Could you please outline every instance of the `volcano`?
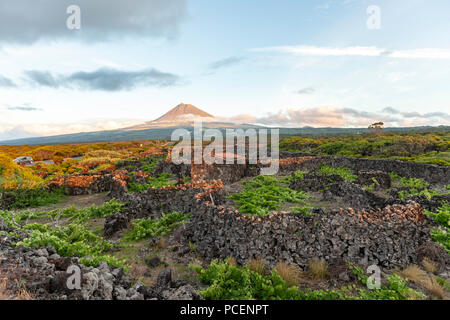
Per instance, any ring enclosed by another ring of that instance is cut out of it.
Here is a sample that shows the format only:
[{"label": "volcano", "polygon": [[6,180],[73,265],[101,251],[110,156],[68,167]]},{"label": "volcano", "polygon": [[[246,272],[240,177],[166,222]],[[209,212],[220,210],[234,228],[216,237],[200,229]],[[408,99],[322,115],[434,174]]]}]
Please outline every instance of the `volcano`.
[{"label": "volcano", "polygon": [[202,110],[191,104],[187,104],[181,103],[167,112],[163,115],[155,120],[145,122],[145,123],[127,128],[124,130],[138,130],[156,128],[183,127],[191,127],[194,123],[194,121],[201,121],[216,126],[213,124],[218,124],[217,119],[212,115]]},{"label": "volcano", "polygon": [[191,121],[196,118],[209,118],[213,119],[215,117],[210,114],[194,106],[195,105],[181,103],[156,120],[149,122],[152,123],[159,123],[176,122],[180,122]]}]

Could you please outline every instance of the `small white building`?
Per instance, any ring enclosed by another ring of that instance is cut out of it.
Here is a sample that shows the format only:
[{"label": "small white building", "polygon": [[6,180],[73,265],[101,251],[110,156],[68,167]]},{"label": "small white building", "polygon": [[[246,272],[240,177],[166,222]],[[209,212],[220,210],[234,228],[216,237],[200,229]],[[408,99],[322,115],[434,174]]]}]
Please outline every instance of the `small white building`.
[{"label": "small white building", "polygon": [[23,157],[19,157],[13,160],[15,162],[19,164],[29,164],[33,163],[33,158],[31,157],[25,156],[21,156]]}]

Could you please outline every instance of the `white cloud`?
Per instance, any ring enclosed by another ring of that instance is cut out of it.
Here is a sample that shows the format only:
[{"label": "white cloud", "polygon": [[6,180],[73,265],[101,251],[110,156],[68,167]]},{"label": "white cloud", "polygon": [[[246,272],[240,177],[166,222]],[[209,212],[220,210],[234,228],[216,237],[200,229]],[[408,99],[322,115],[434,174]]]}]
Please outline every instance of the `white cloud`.
[{"label": "white cloud", "polygon": [[443,112],[438,112],[421,114],[416,112],[402,112],[390,107],[385,108],[379,112],[371,112],[349,108],[339,108],[331,106],[323,106],[325,107],[305,108],[287,108],[283,110],[258,117],[246,114],[236,116],[227,120],[242,123],[254,123],[272,126],[301,127],[305,126],[320,127],[366,127],[375,122],[383,121],[385,125],[394,127],[401,126],[414,126],[429,125],[433,126],[440,125],[450,125],[450,115]]},{"label": "white cloud", "polygon": [[0,124],[0,140],[7,140],[18,139],[36,136],[49,136],[65,134],[111,130],[123,128],[138,124],[141,120],[126,119],[128,120],[99,120],[82,123],[64,123],[59,124],[51,123],[40,123],[14,126],[12,125],[4,125]]},{"label": "white cloud", "polygon": [[333,47],[323,47],[299,45],[301,46],[281,46],[256,48],[250,49],[250,51],[261,52],[274,52],[308,56],[351,56],[374,57],[384,57],[410,59],[450,59],[450,49],[430,48],[407,50],[392,50],[370,46]]}]

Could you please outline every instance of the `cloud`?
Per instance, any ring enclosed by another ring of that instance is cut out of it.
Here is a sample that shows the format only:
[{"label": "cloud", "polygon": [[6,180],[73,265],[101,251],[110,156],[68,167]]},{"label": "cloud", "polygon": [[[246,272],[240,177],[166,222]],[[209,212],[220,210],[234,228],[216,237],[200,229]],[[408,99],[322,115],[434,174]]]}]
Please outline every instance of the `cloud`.
[{"label": "cloud", "polygon": [[2,126],[0,126],[4,128],[0,130],[0,141],[11,140],[16,139],[34,137],[39,135],[37,135],[29,132],[22,126],[18,126],[10,127],[6,126],[6,127]]},{"label": "cloud", "polygon": [[297,94],[303,95],[304,94],[311,94],[315,92],[316,90],[315,88],[311,87],[307,87],[300,89],[294,92]]},{"label": "cloud", "polygon": [[2,87],[7,88],[11,88],[16,87],[15,83],[9,79],[1,75],[0,76],[0,88]]},{"label": "cloud", "polygon": [[24,72],[25,77],[32,85],[54,88],[64,87],[69,88],[77,88],[83,90],[117,91],[130,90],[142,86],[167,87],[179,84],[179,76],[154,69],[149,69],[138,71],[124,71],[111,68],[102,68],[91,72],[86,72],[82,71],[73,73],[68,75],[54,75],[48,71],[43,71],[33,70]]},{"label": "cloud", "polygon": [[396,126],[445,125],[450,125],[450,118],[448,114],[442,112],[424,113],[426,114],[401,112],[391,107],[384,108],[381,112],[368,112],[364,110],[357,110],[353,108],[340,108],[329,106],[324,107],[308,108],[288,108],[274,113],[270,113],[261,117],[257,117],[245,114],[222,120],[226,120],[241,123],[253,123],[271,126],[292,127],[302,127],[306,126],[317,127],[366,127],[375,122],[383,121],[388,126],[396,127]]},{"label": "cloud", "polygon": [[47,87],[56,88],[58,88],[60,85],[59,81],[48,71],[29,70],[24,72],[25,77],[32,83],[36,85]]},{"label": "cloud", "polygon": [[23,125],[11,125],[0,123],[0,141],[32,137],[41,136],[49,136],[65,134],[111,130],[128,127],[138,124],[142,120],[134,119],[118,119],[114,120],[99,119],[80,123],[39,123]]},{"label": "cloud", "polygon": [[10,106],[6,108],[7,110],[14,111],[24,111],[28,112],[33,111],[40,111],[43,109],[34,107],[26,106],[26,105],[24,106]]},{"label": "cloud", "polygon": [[330,7],[330,3],[326,3],[316,6],[316,9],[319,10],[328,10]]},{"label": "cloud", "polygon": [[387,113],[394,114],[398,114],[401,113],[397,110],[391,107],[387,107],[383,109],[382,112]]},{"label": "cloud", "polygon": [[399,58],[408,59],[450,59],[450,49],[429,48],[408,50],[389,50],[381,48],[364,46],[342,47],[328,47],[306,46],[303,45],[299,46],[287,46],[267,47],[250,49],[251,51],[262,52],[274,52],[308,56],[333,56],[337,57],[342,56],[381,57]]},{"label": "cloud", "polygon": [[443,112],[435,112],[423,113],[423,114],[416,112],[403,112],[391,107],[387,107],[382,110],[383,113],[389,114],[400,115],[404,118],[424,118],[429,119],[434,118],[438,118],[446,120],[450,120],[450,114]]},{"label": "cloud", "polygon": [[[182,22],[187,18],[187,9],[186,0],[94,0],[57,0],[1,0],[0,5],[0,42],[30,44],[43,39],[51,40],[60,39],[77,39],[90,41],[107,40],[114,37],[136,36],[172,38],[176,36]],[[67,8],[75,3],[81,10],[81,30],[69,30],[66,26],[66,21],[69,16],[66,12]]]},{"label": "cloud", "polygon": [[231,67],[240,63],[245,59],[244,57],[240,57],[232,56],[234,57],[230,57],[216,61],[212,63],[209,65],[209,69],[214,70]]}]

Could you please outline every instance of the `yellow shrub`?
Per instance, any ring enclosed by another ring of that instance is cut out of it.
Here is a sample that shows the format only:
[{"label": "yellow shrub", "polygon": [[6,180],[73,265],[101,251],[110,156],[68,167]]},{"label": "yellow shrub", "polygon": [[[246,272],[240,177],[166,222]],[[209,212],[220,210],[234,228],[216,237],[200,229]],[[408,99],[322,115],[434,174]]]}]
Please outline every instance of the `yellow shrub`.
[{"label": "yellow shrub", "polygon": [[5,155],[0,153],[0,189],[33,189],[39,187],[43,185],[43,180],[39,177],[33,174],[33,171],[29,168],[23,167],[17,164]]},{"label": "yellow shrub", "polygon": [[97,151],[92,151],[85,154],[83,158],[83,159],[94,158],[121,158],[121,154],[119,152],[107,150],[95,150]]}]

